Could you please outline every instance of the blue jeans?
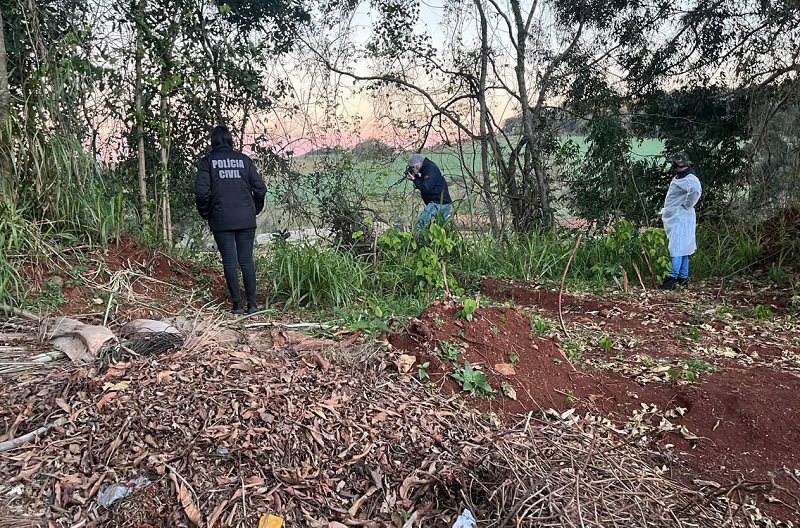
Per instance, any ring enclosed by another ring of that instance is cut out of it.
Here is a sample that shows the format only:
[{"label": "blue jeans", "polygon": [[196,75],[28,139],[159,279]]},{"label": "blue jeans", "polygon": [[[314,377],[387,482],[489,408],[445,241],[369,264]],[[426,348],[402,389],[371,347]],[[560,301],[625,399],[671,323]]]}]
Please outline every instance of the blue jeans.
[{"label": "blue jeans", "polygon": [[253,255],[255,228],[242,230],[213,232],[213,235],[222,259],[224,275],[232,303],[236,305],[241,305],[241,296],[238,277],[240,268],[241,269],[248,307],[256,307],[256,281]]},{"label": "blue jeans", "polygon": [[675,278],[679,278],[683,279],[688,278],[689,272],[689,256],[671,257],[671,261],[672,269],[670,272],[669,276]]},{"label": "blue jeans", "polygon": [[435,218],[439,215],[440,220],[439,221],[440,224],[449,219],[452,208],[452,204],[441,204],[432,202],[427,204],[420,214],[415,227],[416,233],[421,233],[424,228]]}]

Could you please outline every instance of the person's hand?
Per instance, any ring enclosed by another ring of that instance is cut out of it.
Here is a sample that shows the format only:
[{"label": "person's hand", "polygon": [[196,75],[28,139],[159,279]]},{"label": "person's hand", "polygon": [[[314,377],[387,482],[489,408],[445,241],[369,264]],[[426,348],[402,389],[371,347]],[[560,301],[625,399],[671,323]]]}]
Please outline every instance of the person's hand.
[{"label": "person's hand", "polygon": [[413,181],[415,178],[413,172],[409,171],[405,173],[407,179]]}]

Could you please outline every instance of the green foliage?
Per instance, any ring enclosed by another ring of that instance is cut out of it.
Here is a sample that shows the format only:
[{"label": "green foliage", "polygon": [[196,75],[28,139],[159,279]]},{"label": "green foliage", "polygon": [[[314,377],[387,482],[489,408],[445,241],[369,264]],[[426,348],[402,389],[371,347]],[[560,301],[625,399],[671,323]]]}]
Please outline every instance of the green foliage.
[{"label": "green foliage", "polygon": [[417,376],[419,380],[427,379],[430,377],[427,371],[430,365],[430,362],[424,362],[426,363],[419,364],[417,365],[418,373],[417,371]]},{"label": "green foliage", "polygon": [[598,338],[598,344],[600,348],[607,352],[612,349],[614,345],[613,341],[608,335],[603,335]]},{"label": "green foliage", "polygon": [[54,280],[50,279],[45,281],[44,286],[44,290],[40,292],[37,298],[37,301],[41,309],[48,310],[57,309],[67,302],[62,290],[62,282],[59,280]]},{"label": "green foliage", "polygon": [[602,236],[591,238],[582,243],[575,255],[571,276],[585,280],[607,282],[615,277],[620,277],[623,268],[629,277],[635,277],[636,272],[646,273],[651,267],[658,281],[671,269],[666,237],[662,228],[649,228],[642,231],[626,220],[620,220],[611,226],[610,230]]},{"label": "green foliage", "polygon": [[601,225],[624,218],[642,225],[652,221],[670,181],[664,177],[663,164],[659,159],[633,159],[630,133],[623,121],[621,114],[600,112],[594,115],[587,125],[589,133],[586,140],[589,147],[581,160],[575,147],[562,147],[560,152],[563,159],[564,171],[570,190],[566,200],[578,216]]},{"label": "green foliage", "polygon": [[76,140],[45,129],[31,131],[26,126],[25,119],[35,119],[36,114],[45,110],[24,107],[25,115],[13,114],[5,125],[0,127],[0,160],[6,173],[1,175],[0,182],[3,197],[1,206],[9,222],[19,225],[23,222],[35,224],[45,231],[77,236],[83,242],[104,244],[111,238],[120,234],[123,191],[106,182],[106,175]]},{"label": "green foliage", "polygon": [[701,225],[697,233],[698,251],[691,259],[691,268],[702,276],[729,275],[746,268],[759,260],[762,255],[761,234],[758,229],[743,222],[730,220],[730,222],[716,222],[710,225]]},{"label": "green foliage", "polygon": [[692,326],[689,326],[685,329],[684,333],[687,338],[693,341],[696,341],[700,339],[701,335],[698,329]]},{"label": "green foliage", "polygon": [[564,351],[569,362],[582,368],[586,366],[583,361],[582,350],[581,344],[575,341],[570,340],[566,340],[562,342],[561,346]]},{"label": "green foliage", "polygon": [[525,235],[508,234],[504,239],[497,241],[489,237],[458,237],[449,260],[452,273],[464,278],[461,283],[477,282],[480,276],[488,276],[529,280],[540,280],[546,277],[556,277],[568,253],[565,249],[566,242],[555,237],[550,233],[533,232]]},{"label": "green foliage", "polygon": [[474,299],[464,299],[462,304],[462,308],[458,310],[455,314],[456,317],[462,318],[468,321],[472,321],[473,317],[473,314],[477,307],[477,301]]},{"label": "green foliage", "polygon": [[672,380],[681,381],[685,381],[691,383],[695,383],[698,377],[700,372],[707,372],[712,373],[718,371],[718,367],[701,360],[686,360],[677,368],[670,369],[667,373]]},{"label": "green foliage", "polygon": [[[414,238],[411,233],[390,228],[377,239],[380,258],[378,265],[379,270],[397,273],[400,280],[411,286],[415,293],[425,295],[437,295],[444,291],[443,261],[445,263],[456,243],[447,229],[434,223],[424,230],[420,240]],[[453,277],[448,277],[449,285],[452,291],[460,291]]]},{"label": "green foliage", "polygon": [[350,253],[328,250],[306,243],[297,244],[279,243],[275,248],[272,258],[265,262],[259,261],[263,276],[271,282],[270,292],[274,301],[282,302],[287,306],[319,307],[324,306],[348,306],[360,302],[363,291],[369,291],[365,268]]},{"label": "green foliage", "polygon": [[761,320],[765,320],[773,318],[774,314],[770,308],[763,305],[759,304],[754,307],[753,312],[755,318]]},{"label": "green foliage", "polygon": [[368,247],[372,240],[371,236],[363,236],[372,232],[372,224],[363,212],[368,186],[363,175],[358,172],[350,154],[334,157],[324,157],[318,160],[316,169],[306,174],[292,173],[290,178],[282,178],[271,187],[278,203],[286,203],[286,209],[290,216],[312,225],[324,225],[334,233],[336,244],[345,247],[356,247],[360,251],[364,251],[363,244]]},{"label": "green foliage", "polygon": [[669,256],[668,241],[665,232],[663,228],[647,228],[644,233],[644,242],[643,246],[654,274],[657,279],[661,279],[668,274],[671,269],[671,260]]},{"label": "green foliage", "polygon": [[747,113],[748,103],[743,96],[723,86],[693,84],[688,87],[670,91],[656,90],[638,99],[632,107],[636,115],[634,122],[636,131],[645,137],[656,137],[663,140],[666,154],[685,150],[693,162],[699,178],[703,183],[703,205],[699,212],[713,210],[741,187],[742,181],[740,174],[745,155],[742,147],[750,134]]},{"label": "green foliage", "polygon": [[462,348],[459,344],[445,341],[442,341],[436,353],[440,358],[445,359],[451,361],[456,361],[458,357],[458,354],[462,352]]},{"label": "green foliage", "polygon": [[550,322],[537,316],[531,316],[531,331],[532,335],[545,336],[549,335],[552,331],[552,326]]},{"label": "green foliage", "polygon": [[482,395],[487,395],[496,392],[491,386],[487,380],[486,375],[483,371],[473,368],[469,361],[465,361],[464,366],[456,366],[452,377],[461,382],[463,390]]}]

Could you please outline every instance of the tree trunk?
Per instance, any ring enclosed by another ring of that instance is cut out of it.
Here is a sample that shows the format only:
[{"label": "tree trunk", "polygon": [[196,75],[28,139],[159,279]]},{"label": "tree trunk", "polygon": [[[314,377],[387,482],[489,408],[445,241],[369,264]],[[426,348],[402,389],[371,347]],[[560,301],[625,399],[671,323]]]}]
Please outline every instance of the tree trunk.
[{"label": "tree trunk", "polygon": [[10,94],[8,78],[7,56],[4,37],[4,23],[2,15],[2,11],[0,11],[0,190],[6,198],[14,199],[13,193],[15,190],[12,184],[12,174],[10,168],[10,151],[11,139],[8,133],[9,129],[6,125],[6,121],[9,115],[10,109]]},{"label": "tree trunk", "polygon": [[137,139],[138,174],[140,219],[143,229],[149,228],[151,223],[148,206],[144,133],[144,113],[142,97],[143,81],[142,63],[144,55],[143,32],[145,4],[146,0],[140,0],[137,8],[136,23],[135,88],[135,104]]},{"label": "tree trunk", "polygon": [[0,124],[4,123],[10,108],[10,95],[8,77],[7,56],[4,37],[4,23],[2,15],[2,11],[0,11]]},{"label": "tree trunk", "polygon": [[[516,219],[520,228],[527,231],[532,227],[535,218],[539,217],[543,225],[549,228],[553,225],[549,201],[549,189],[542,170],[540,175],[534,168],[540,166],[539,153],[539,143],[534,130],[534,122],[538,117],[538,113],[531,108],[529,98],[529,90],[526,79],[526,62],[528,29],[523,18],[518,0],[512,0],[511,4],[516,30],[516,60],[515,71],[522,112],[523,133],[525,146],[523,154],[522,187],[523,195],[519,197],[524,201],[525,209],[521,218]],[[532,171],[534,178],[530,180]]]},{"label": "tree trunk", "polygon": [[494,198],[491,188],[491,180],[489,168],[489,156],[487,122],[489,115],[489,111],[486,99],[486,82],[488,70],[488,24],[480,0],[473,0],[480,16],[481,46],[480,75],[477,93],[480,109],[479,123],[481,140],[480,141],[481,171],[482,170],[481,186],[489,218],[492,237],[496,240],[500,239],[501,231],[498,221]]},{"label": "tree trunk", "polygon": [[162,232],[163,241],[168,248],[172,248],[172,230],[170,206],[169,174],[168,172],[170,141],[170,124],[168,96],[166,85],[167,80],[163,80],[161,90],[160,111],[162,122],[160,128],[160,142],[161,146],[160,153],[161,196]]}]

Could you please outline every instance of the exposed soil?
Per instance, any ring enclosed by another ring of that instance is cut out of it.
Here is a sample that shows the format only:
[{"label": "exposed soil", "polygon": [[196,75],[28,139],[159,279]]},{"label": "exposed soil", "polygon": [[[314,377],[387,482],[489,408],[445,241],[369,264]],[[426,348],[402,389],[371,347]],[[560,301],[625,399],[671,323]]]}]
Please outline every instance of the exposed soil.
[{"label": "exposed soil", "polygon": [[176,259],[155,248],[140,244],[131,235],[124,235],[117,241],[113,242],[104,250],[93,247],[76,247],[52,259],[50,267],[30,266],[24,271],[31,286],[32,303],[40,305],[42,311],[55,312],[77,317],[88,323],[97,323],[103,320],[123,322],[140,317],[158,319],[217,305],[229,306],[229,297],[220,266],[201,265]]},{"label": "exposed soil", "polygon": [[[483,372],[496,394],[477,394],[468,401],[506,421],[519,421],[529,412],[576,410],[578,414],[608,417],[623,439],[640,435],[640,442],[651,452],[653,464],[664,467],[687,485],[756,487],[756,483],[775,483],[761,496],[763,508],[779,519],[800,521],[800,406],[800,335],[794,311],[797,303],[788,292],[757,288],[745,283],[730,291],[708,281],[673,292],[652,291],[601,298],[589,295],[561,295],[561,315],[568,337],[560,330],[559,293],[530,284],[508,283],[486,278],[481,285],[482,299],[470,322],[456,315],[461,305],[435,304],[424,311],[405,333],[392,336],[390,342],[397,349],[417,356],[417,364],[430,362],[425,374],[446,392],[465,394],[453,374],[466,361]],[[502,394],[503,385],[514,388],[516,400]]]},{"label": "exposed soil", "polygon": [[[790,291],[756,282],[704,281],[673,292],[653,291],[596,295],[557,292],[533,284],[505,282],[487,278],[481,282],[479,305],[469,321],[458,315],[460,303],[436,303],[424,310],[408,327],[387,337],[394,353],[414,355],[416,362],[409,372],[447,395],[453,393],[484,412],[487,420],[509,424],[557,413],[566,417],[571,411],[585,420],[604,421],[620,441],[640,445],[654,465],[690,487],[735,496],[746,493],[758,498],[760,507],[778,520],[800,522],[800,330],[797,322],[798,300]],[[182,263],[157,250],[138,245],[129,237],[103,251],[76,248],[62,256],[56,269],[30,268],[31,293],[48,309],[90,322],[112,321],[121,322],[140,317],[159,318],[226,304],[228,296],[220,268]],[[494,394],[466,393],[452,374],[467,361],[484,375]]]}]

